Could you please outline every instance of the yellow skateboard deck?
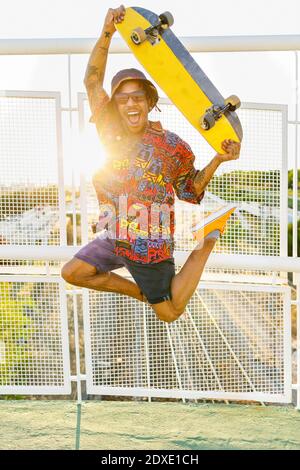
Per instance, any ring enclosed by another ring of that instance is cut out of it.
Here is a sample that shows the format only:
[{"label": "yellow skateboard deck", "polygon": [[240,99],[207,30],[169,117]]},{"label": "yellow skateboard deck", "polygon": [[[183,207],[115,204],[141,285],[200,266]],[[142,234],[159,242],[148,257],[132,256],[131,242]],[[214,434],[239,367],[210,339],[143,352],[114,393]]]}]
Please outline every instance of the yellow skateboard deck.
[{"label": "yellow skateboard deck", "polygon": [[[162,25],[161,17],[150,11],[139,7],[131,7],[126,9],[126,13],[123,22],[114,25],[137,59],[153,79],[185,117],[218,153],[224,153],[221,147],[222,140],[229,139],[241,142],[243,133],[242,128],[234,107],[227,103],[190,54],[166,24]],[[203,116],[209,117],[214,114],[209,129],[203,129]],[[224,113],[217,114],[226,107]]]}]

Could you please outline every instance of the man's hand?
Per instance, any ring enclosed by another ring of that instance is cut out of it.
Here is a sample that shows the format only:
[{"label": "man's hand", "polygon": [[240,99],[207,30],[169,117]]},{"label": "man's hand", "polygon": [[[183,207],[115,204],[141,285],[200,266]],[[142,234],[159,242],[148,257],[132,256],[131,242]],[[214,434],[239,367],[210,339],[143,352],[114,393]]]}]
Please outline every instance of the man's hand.
[{"label": "man's hand", "polygon": [[228,161],[235,160],[239,158],[241,145],[239,142],[234,141],[230,139],[227,139],[222,142],[222,148],[225,152],[225,154],[218,154],[217,153],[216,158],[220,164],[221,163]]},{"label": "man's hand", "polygon": [[124,5],[120,5],[120,7],[115,9],[110,8],[107,13],[106,17],[104,21],[104,30],[110,33],[113,34],[116,30],[114,23],[121,23],[123,20],[125,16],[125,9]]}]

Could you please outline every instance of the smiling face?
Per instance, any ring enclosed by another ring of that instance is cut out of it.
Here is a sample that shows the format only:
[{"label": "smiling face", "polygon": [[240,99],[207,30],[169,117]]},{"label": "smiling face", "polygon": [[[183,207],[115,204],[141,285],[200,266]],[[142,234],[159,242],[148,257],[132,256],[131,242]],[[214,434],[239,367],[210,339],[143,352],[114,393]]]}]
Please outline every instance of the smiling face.
[{"label": "smiling face", "polygon": [[148,123],[148,118],[149,106],[145,90],[140,80],[130,80],[120,84],[114,96],[115,103],[122,120],[128,132],[136,135],[142,133],[145,129]]}]

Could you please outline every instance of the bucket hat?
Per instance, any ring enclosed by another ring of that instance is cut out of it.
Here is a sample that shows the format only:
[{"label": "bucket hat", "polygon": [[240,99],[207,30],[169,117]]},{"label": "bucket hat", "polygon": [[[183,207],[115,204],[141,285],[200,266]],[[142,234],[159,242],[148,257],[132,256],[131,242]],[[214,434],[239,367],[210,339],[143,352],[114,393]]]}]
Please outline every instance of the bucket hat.
[{"label": "bucket hat", "polygon": [[148,93],[149,103],[150,108],[149,112],[155,107],[159,99],[157,90],[153,83],[147,79],[143,72],[133,68],[129,69],[124,69],[119,71],[113,78],[111,82],[111,95],[110,102],[112,102],[113,97],[115,93],[121,84],[122,83],[129,80],[141,80],[146,85]]}]

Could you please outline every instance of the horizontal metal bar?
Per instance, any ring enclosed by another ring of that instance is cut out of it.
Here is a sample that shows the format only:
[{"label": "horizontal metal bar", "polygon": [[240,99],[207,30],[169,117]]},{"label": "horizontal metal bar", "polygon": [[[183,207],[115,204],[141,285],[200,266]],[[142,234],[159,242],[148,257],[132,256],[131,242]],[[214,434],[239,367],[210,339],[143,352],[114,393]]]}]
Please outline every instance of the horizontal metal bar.
[{"label": "horizontal metal bar", "polygon": [[43,91],[15,90],[0,90],[0,97],[7,98],[7,97],[11,97],[19,99],[30,99],[34,98],[45,99],[54,99],[58,101],[59,103],[60,99],[60,92],[56,91],[49,91],[45,90]]},{"label": "horizontal metal bar", "polygon": [[[291,257],[247,255],[217,254],[211,254],[206,267],[240,269],[252,270],[275,271],[295,272],[300,273],[300,259]],[[82,246],[32,246],[0,245],[0,259],[27,260],[62,261],[69,260]],[[180,265],[186,262],[190,252],[186,251],[176,251],[174,254],[176,263]]]},{"label": "horizontal metal bar", "polygon": [[[235,36],[211,36],[181,37],[180,39],[186,48],[192,53],[203,52],[231,52],[254,51],[283,51],[300,50],[300,35],[279,35]],[[42,55],[47,54],[86,54],[91,52],[98,38],[17,38],[15,39],[0,39],[0,55],[33,55],[38,54]],[[130,51],[128,47],[122,39],[117,38],[112,40],[110,48],[110,53],[129,53]]]},{"label": "horizontal metal bar", "polygon": [[42,386],[28,385],[17,386],[11,385],[6,386],[1,384],[0,391],[0,395],[69,395],[71,392],[71,383],[62,386],[52,385],[54,386],[48,385]]},{"label": "horizontal metal bar", "polygon": [[80,374],[78,378],[76,375],[72,375],[70,376],[70,380],[74,382],[78,382],[77,381],[79,377],[79,380],[86,380],[87,378],[86,374]]},{"label": "horizontal metal bar", "polygon": [[183,389],[161,389],[141,387],[119,387],[97,386],[93,386],[88,383],[87,386],[87,394],[106,395],[133,396],[171,398],[204,399],[210,399],[247,400],[264,402],[283,403],[291,403],[291,397],[283,394],[272,394],[257,392],[234,392],[212,391],[189,390]]},{"label": "horizontal metal bar", "polygon": [[75,289],[70,289],[66,290],[66,295],[74,295],[78,294],[81,295],[82,293],[82,289],[80,288],[73,288]]},{"label": "horizontal metal bar", "polygon": [[61,111],[68,112],[76,112],[78,111],[78,107],[71,107],[73,108],[65,107],[61,107]]},{"label": "horizontal metal bar", "polygon": [[18,280],[17,282],[28,282],[39,283],[43,282],[48,283],[55,283],[64,285],[64,281],[62,279],[60,275],[55,275],[51,276],[47,275],[43,275],[17,274],[11,274],[1,273],[1,279],[5,278],[5,282],[14,282]]},{"label": "horizontal metal bar", "polygon": [[[207,267],[220,268],[225,268],[247,270],[276,271],[291,272],[300,272],[300,260],[297,258],[274,256],[244,255],[211,254],[208,260]],[[190,253],[186,252],[177,252],[177,257],[175,253],[176,262],[179,264],[183,264],[187,259]]]}]

